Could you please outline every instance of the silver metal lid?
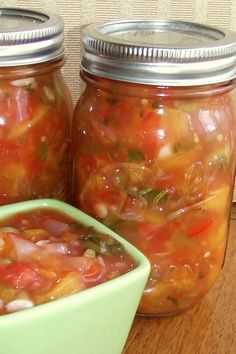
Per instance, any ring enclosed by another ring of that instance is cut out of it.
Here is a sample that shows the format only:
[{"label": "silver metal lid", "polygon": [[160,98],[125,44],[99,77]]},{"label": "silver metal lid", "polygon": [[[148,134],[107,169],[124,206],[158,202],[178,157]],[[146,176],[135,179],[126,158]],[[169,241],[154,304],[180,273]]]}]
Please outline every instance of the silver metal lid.
[{"label": "silver metal lid", "polygon": [[62,58],[64,54],[63,39],[63,32],[64,26],[61,17],[57,15],[44,12],[32,11],[24,9],[14,8],[0,8],[0,67],[25,65],[45,62],[50,60]]},{"label": "silver metal lid", "polygon": [[84,28],[82,38],[84,46],[84,51],[81,64],[82,70],[95,75],[116,80],[156,85],[181,86],[192,86],[222,82],[236,77],[236,33],[209,26],[189,22],[170,20],[127,20],[125,21],[118,21],[101,24],[93,24]]}]

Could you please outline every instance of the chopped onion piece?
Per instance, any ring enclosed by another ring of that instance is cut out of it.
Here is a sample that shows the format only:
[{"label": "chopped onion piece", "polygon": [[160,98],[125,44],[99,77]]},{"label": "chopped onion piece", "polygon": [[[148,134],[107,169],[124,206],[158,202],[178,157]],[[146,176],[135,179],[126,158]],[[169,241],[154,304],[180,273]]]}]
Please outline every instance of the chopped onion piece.
[{"label": "chopped onion piece", "polygon": [[47,243],[44,248],[44,249],[47,253],[51,253],[66,254],[70,252],[69,248],[66,244],[62,243],[53,242],[51,243]]},{"label": "chopped onion piece", "polygon": [[51,253],[66,254],[70,252],[70,250],[68,246],[64,243],[54,242],[52,242],[48,240],[41,240],[37,242],[36,241],[36,245],[43,249],[43,251],[47,253]]},{"label": "chopped onion piece", "polygon": [[29,87],[33,88],[36,88],[37,86],[37,84],[35,78],[28,78],[24,79],[20,79],[14,80],[10,83],[14,86],[19,87],[31,86]]},{"label": "chopped onion piece", "polygon": [[32,301],[24,299],[17,299],[10,302],[6,305],[6,311],[9,312],[13,312],[28,308],[30,308],[34,306],[34,303]]},{"label": "chopped onion piece", "polygon": [[162,147],[159,151],[159,158],[163,158],[170,157],[172,154],[172,148],[170,144],[166,144],[166,145]]},{"label": "chopped onion piece", "polygon": [[11,235],[9,236],[14,246],[16,253],[18,261],[25,261],[25,259],[27,256],[31,256],[31,255],[39,250],[39,247],[32,242],[30,241],[19,238],[13,235]]},{"label": "chopped onion piece", "polygon": [[129,211],[125,211],[119,214],[120,219],[123,220],[136,221],[140,221],[144,219],[143,213],[142,211],[134,210],[135,211],[130,210]]},{"label": "chopped onion piece", "polygon": [[55,101],[55,96],[53,91],[50,87],[46,86],[43,87],[43,92],[46,98],[49,102],[51,102]]},{"label": "chopped onion piece", "polygon": [[93,258],[89,257],[82,256],[78,257],[69,256],[65,256],[61,265],[62,269],[67,270],[67,271],[72,269],[72,270],[77,272],[81,272],[85,271],[91,267],[94,262]]},{"label": "chopped onion piece", "polygon": [[97,216],[102,219],[106,218],[108,215],[108,209],[106,204],[101,202],[102,203],[97,203],[94,205],[94,209]]},{"label": "chopped onion piece", "polygon": [[51,242],[48,240],[39,240],[41,241],[38,241],[37,240],[36,245],[41,247],[45,246]]},{"label": "chopped onion piece", "polygon": [[54,235],[52,236],[58,236],[62,233],[68,231],[70,228],[71,227],[67,224],[58,220],[54,219],[46,218],[41,223],[42,227],[52,234]]}]

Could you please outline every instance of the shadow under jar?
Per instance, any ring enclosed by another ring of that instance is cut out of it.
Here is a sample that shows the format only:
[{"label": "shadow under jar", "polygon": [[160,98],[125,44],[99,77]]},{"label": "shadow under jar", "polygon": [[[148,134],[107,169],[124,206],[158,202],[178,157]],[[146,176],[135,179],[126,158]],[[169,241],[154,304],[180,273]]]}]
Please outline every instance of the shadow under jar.
[{"label": "shadow under jar", "polygon": [[234,34],[192,23],[169,21],[122,21],[86,27],[83,34],[84,51],[81,74],[86,86],[74,112],[72,141],[74,166],[75,204],[86,212],[94,216],[138,247],[149,258],[152,269],[137,313],[148,315],[165,315],[178,313],[193,306],[205,295],[215,281],[222,267],[226,249],[235,167],[235,114],[232,101],[232,90],[234,86],[236,54],[236,38]]},{"label": "shadow under jar", "polygon": [[19,9],[2,8],[0,16],[0,147],[0,205],[30,199],[47,197],[65,200],[68,199],[70,153],[70,118],[72,114],[71,98],[61,73],[61,68],[64,63],[63,32],[63,23],[60,17],[55,15]]}]

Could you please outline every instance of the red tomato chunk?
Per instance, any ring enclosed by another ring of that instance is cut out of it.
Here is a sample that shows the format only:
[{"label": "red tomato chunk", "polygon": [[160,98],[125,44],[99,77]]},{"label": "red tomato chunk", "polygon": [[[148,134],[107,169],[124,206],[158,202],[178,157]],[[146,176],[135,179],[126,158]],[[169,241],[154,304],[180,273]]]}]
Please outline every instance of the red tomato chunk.
[{"label": "red tomato chunk", "polygon": [[57,212],[43,209],[29,213],[18,214],[0,223],[0,311],[1,315],[27,308],[66,296],[83,290],[117,277],[132,270],[135,266],[135,262],[125,251],[122,245],[110,236],[98,232],[93,229],[82,225]]}]

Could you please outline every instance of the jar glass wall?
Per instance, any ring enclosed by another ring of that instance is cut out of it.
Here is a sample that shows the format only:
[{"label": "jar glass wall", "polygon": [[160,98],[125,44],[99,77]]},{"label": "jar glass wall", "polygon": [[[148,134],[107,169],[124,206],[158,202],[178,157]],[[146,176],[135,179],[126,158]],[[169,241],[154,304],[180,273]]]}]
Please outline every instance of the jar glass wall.
[{"label": "jar glass wall", "polygon": [[70,181],[69,171],[70,161],[70,119],[72,112],[71,99],[60,70],[65,60],[61,59],[38,64],[15,67],[0,67],[0,162],[1,166],[0,173],[0,205],[24,200],[44,197],[68,200]]},{"label": "jar glass wall", "polygon": [[83,73],[83,78],[87,85],[76,107],[73,122],[72,137],[74,164],[75,204],[91,215],[97,218],[138,247],[149,259],[152,265],[152,270],[138,310],[141,314],[162,315],[179,312],[191,307],[203,297],[214,283],[223,264],[226,247],[235,168],[235,116],[231,96],[234,82],[230,81],[219,84],[190,87],[169,87],[128,83],[101,78]]}]

